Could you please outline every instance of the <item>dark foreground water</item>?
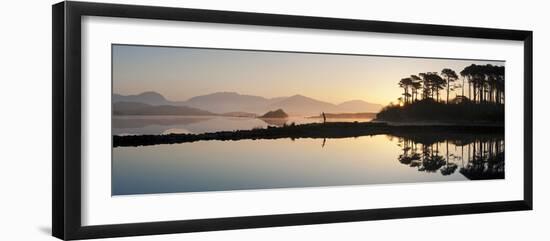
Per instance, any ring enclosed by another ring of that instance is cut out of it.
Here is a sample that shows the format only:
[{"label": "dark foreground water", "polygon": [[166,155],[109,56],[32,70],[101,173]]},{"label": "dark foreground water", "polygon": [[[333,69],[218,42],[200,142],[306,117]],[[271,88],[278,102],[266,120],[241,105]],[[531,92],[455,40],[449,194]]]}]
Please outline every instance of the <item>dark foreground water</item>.
[{"label": "dark foreground water", "polygon": [[295,139],[220,141],[202,141],[191,143],[137,147],[118,147],[113,149],[112,195],[216,191],[256,189],[312,187],[446,181],[456,181],[504,178],[504,144],[503,135],[486,135],[474,136],[454,135],[447,138],[439,136],[431,138],[395,137],[383,135],[352,138],[330,139]]}]

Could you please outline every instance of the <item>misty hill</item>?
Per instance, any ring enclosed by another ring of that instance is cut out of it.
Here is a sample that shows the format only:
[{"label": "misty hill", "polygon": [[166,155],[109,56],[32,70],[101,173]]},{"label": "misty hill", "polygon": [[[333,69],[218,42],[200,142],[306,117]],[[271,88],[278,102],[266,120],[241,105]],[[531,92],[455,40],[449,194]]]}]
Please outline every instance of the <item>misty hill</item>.
[{"label": "misty hill", "polygon": [[359,113],[360,112],[379,112],[383,107],[382,105],[378,104],[371,103],[360,100],[350,100],[352,101],[347,101],[337,105],[339,112]]},{"label": "misty hill", "polygon": [[217,115],[211,112],[189,107],[185,106],[181,106],[161,105],[155,106],[143,103],[131,102],[118,102],[113,104],[113,114],[116,115],[187,115],[200,116]]},{"label": "misty hill", "polygon": [[337,113],[352,112],[378,112],[383,106],[378,104],[374,104],[359,100],[348,101],[338,105],[318,100],[302,95],[296,95],[288,97],[264,98],[264,97],[249,95],[243,95],[233,92],[219,92],[211,94],[194,97],[185,102],[186,105],[197,108],[219,113],[226,112],[239,112],[260,113],[275,109],[284,109],[288,114],[295,115],[313,115],[322,112],[333,112]]},{"label": "misty hill", "polygon": [[150,91],[146,92],[144,92],[140,94],[134,95],[127,95],[113,94],[112,98],[112,102],[114,103],[119,102],[129,102],[142,103],[152,105],[169,105],[174,104],[166,99],[165,98],[165,97],[160,94],[156,92]]},{"label": "misty hill", "polygon": [[330,103],[316,100],[315,99],[300,95],[296,95],[283,99],[268,106],[272,109],[278,108],[279,109],[285,109],[288,113],[295,114],[312,114],[321,112],[326,111],[326,112],[330,111],[334,111],[337,109],[335,105]]},{"label": "misty hill", "polygon": [[243,95],[233,92],[218,92],[210,94],[193,97],[186,101],[185,104],[189,106],[206,110],[219,113],[228,112],[262,112],[269,103],[269,99],[263,97],[250,95]]},{"label": "misty hill", "polygon": [[278,110],[270,111],[266,113],[260,117],[258,118],[286,118],[289,116],[281,109],[276,109]]},{"label": "misty hill", "polygon": [[145,92],[141,94],[124,96],[116,94],[113,95],[113,102],[134,102],[143,103],[151,105],[162,105],[183,106],[190,107],[215,113],[245,112],[251,115],[258,113],[264,113],[270,110],[277,109],[284,109],[288,115],[317,115],[322,112],[343,113],[378,112],[382,107],[382,105],[370,103],[360,100],[354,100],[345,102],[337,105],[301,95],[296,95],[288,97],[265,98],[260,96],[249,95],[245,95],[234,92],[220,92],[192,97],[186,101],[172,101],[168,100],[158,93],[154,92]]}]

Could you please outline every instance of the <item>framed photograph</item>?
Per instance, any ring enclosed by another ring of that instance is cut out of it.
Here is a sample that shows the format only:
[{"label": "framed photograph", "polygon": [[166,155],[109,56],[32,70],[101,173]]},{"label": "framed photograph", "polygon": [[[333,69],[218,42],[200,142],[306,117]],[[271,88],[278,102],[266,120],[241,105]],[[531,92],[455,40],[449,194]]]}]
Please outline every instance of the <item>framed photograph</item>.
[{"label": "framed photograph", "polygon": [[532,31],[527,31],[283,15],[67,1],[53,5],[53,236],[63,239],[79,239],[297,225],[524,210],[532,210]]}]

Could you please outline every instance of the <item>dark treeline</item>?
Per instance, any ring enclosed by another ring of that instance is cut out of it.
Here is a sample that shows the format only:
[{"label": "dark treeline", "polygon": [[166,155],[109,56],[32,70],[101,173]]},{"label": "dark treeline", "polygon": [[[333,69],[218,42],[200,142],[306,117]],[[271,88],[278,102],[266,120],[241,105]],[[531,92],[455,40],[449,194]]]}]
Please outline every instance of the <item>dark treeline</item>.
[{"label": "dark treeline", "polygon": [[389,106],[384,108],[381,112],[377,114],[376,120],[413,122],[416,121],[439,121],[450,122],[460,124],[476,122],[484,122],[502,125],[504,121],[504,107],[502,104],[482,103],[474,103],[466,101],[461,103],[454,103],[448,104],[436,101],[432,99],[416,101],[415,103],[403,106]]},{"label": "dark treeline", "polygon": [[377,115],[377,119],[395,121],[439,120],[504,122],[504,88],[505,70],[503,66],[488,65],[472,65],[465,67],[458,75],[454,70],[446,68],[439,72],[428,72],[404,78],[398,82],[398,86],[403,89],[402,97],[398,98],[398,104],[391,104],[385,108]]},{"label": "dark treeline", "polygon": [[[433,173],[438,172],[444,176],[453,174],[458,169],[462,175],[471,180],[500,179],[504,179],[504,142],[503,135],[480,135],[467,138],[458,138],[450,137],[444,141],[426,138],[419,141],[407,138],[400,138],[399,144],[403,152],[398,157],[398,161],[403,164],[415,168],[419,171]],[[450,150],[449,143],[454,144],[454,150]]]}]

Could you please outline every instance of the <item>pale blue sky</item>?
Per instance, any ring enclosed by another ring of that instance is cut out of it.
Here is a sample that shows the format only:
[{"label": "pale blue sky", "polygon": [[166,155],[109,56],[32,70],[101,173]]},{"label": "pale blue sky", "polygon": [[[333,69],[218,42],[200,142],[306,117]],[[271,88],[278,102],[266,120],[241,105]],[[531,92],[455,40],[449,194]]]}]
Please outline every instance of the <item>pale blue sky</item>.
[{"label": "pale blue sky", "polygon": [[290,96],[296,94],[300,94],[328,102],[337,103],[349,100],[358,99],[385,105],[399,97],[402,91],[397,84],[400,79],[421,72],[439,72],[444,68],[450,68],[459,73],[464,67],[473,63],[482,64],[504,65],[505,62],[392,57],[339,55],[335,54],[318,54],[233,50],[140,46],[113,45],[113,92],[120,94],[136,94],[147,91],[156,91],[171,100],[185,100],[194,96],[223,91],[233,91],[238,93],[271,97]]}]

